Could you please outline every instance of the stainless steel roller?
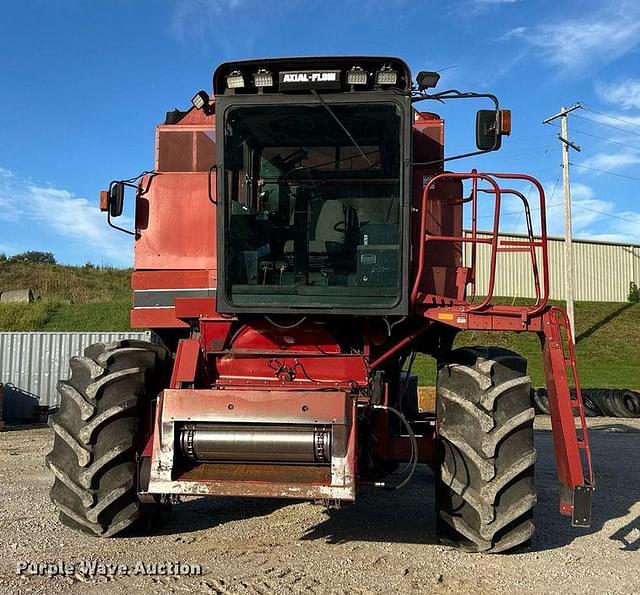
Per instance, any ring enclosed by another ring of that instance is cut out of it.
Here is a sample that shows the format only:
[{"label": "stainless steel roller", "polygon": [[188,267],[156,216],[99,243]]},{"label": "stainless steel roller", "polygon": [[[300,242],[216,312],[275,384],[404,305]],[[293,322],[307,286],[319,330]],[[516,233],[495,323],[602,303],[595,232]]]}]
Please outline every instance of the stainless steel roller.
[{"label": "stainless steel roller", "polygon": [[191,424],[182,427],[179,437],[181,451],[186,458],[200,462],[214,461],[279,462],[329,464],[331,459],[331,430],[327,427],[301,426],[246,425],[242,424]]}]

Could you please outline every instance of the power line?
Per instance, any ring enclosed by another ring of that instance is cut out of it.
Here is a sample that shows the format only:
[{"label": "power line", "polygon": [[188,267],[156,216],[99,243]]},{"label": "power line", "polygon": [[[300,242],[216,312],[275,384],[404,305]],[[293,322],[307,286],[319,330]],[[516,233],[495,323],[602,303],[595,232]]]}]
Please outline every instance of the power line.
[{"label": "power line", "polygon": [[640,180],[640,177],[635,177],[617,173],[609,171],[586,166],[572,162],[571,165],[584,169],[605,174],[611,175],[632,180]]},{"label": "power line", "polygon": [[553,190],[549,198],[549,204],[552,201],[558,186],[560,178],[560,175],[558,175],[558,176],[556,179]]},{"label": "power line", "polygon": [[597,135],[581,130],[573,128],[572,130],[573,132],[589,136],[610,143],[626,147],[636,150],[640,151],[640,147],[632,145]]},{"label": "power line", "polygon": [[[576,208],[593,212],[601,215],[635,224],[639,222],[631,219],[590,208],[574,202],[572,206]],[[501,213],[501,217],[505,216],[521,214],[521,211],[508,211],[510,212]],[[546,209],[563,206],[563,203],[551,203],[546,205]],[[478,219],[493,217],[493,214],[487,215],[478,216]],[[531,207],[530,211],[539,211],[540,207]]]},{"label": "power line", "polygon": [[635,132],[637,131],[630,130],[616,126],[590,118],[573,114],[573,117],[576,118],[587,121],[604,126],[617,130],[621,131],[627,134],[632,134],[640,137],[640,132]]},{"label": "power line", "polygon": [[598,214],[616,219],[635,224],[639,222],[631,219],[626,218],[593,209],[592,208],[577,204],[574,203],[574,205],[581,209],[593,212]]},{"label": "power line", "polygon": [[595,113],[626,124],[632,126],[640,128],[640,124],[635,123],[612,115],[607,113],[601,112],[592,108],[586,106],[582,106],[587,110]]}]

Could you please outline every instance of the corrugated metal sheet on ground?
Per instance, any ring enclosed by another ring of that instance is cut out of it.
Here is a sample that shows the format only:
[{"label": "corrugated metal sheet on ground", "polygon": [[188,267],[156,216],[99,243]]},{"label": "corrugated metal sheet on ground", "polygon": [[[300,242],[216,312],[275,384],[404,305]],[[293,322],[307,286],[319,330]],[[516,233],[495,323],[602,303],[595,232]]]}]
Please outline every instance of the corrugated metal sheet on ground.
[{"label": "corrugated metal sheet on ground", "polygon": [[69,378],[69,359],[75,355],[80,355],[87,346],[99,342],[109,342],[124,339],[151,340],[151,332],[0,332],[0,380],[5,386],[3,415],[5,420],[29,419],[34,405],[51,407],[58,404],[56,385],[59,378]]}]

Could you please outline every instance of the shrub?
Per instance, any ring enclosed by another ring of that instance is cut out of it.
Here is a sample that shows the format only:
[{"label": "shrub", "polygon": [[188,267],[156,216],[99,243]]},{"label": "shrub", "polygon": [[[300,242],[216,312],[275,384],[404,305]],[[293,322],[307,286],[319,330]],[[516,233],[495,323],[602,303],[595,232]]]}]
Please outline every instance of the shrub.
[{"label": "shrub", "polygon": [[27,251],[13,256],[9,258],[10,262],[39,264],[56,264],[55,258],[52,252],[32,251]]},{"label": "shrub", "polygon": [[630,284],[629,288],[628,301],[634,303],[640,303],[640,290],[637,284],[633,280]]}]

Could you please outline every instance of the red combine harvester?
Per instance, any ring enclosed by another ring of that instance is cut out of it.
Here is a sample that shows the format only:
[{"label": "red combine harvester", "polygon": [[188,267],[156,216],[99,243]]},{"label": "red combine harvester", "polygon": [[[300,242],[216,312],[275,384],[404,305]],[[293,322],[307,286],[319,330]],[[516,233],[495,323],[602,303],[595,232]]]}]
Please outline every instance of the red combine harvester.
[{"label": "red combine harvester", "polygon": [[[132,341],[93,345],[71,361],[71,379],[59,382],[60,409],[50,420],[56,439],[47,463],[56,478],[50,494],[64,524],[90,534],[113,537],[184,495],[237,496],[309,499],[332,505],[354,500],[360,485],[397,489],[407,484],[419,462],[435,469],[439,538],[469,551],[502,552],[524,544],[532,537],[535,500],[533,417],[525,358],[496,346],[452,349],[458,331],[536,332],[542,343],[560,488],[560,511],[577,526],[589,525],[593,478],[586,424],[565,311],[547,305],[549,282],[544,190],[538,181],[524,174],[445,172],[444,161],[497,150],[511,126],[509,110],[500,110],[496,96],[451,90],[433,93],[439,74],[421,71],[414,82],[404,61],[387,57],[326,57],[253,60],[225,63],[214,72],[212,99],[204,90],[193,96],[191,110],[170,112],[157,130],[155,168],[133,179],[114,181],[100,199],[110,225],[135,236],[132,327],[153,329],[163,345]],[[475,152],[445,158],[441,117],[415,109],[419,101],[477,98],[492,102],[494,108],[477,112]],[[498,254],[513,251],[527,253],[537,294],[535,305],[518,307],[495,305],[492,298]],[[418,407],[417,378],[410,370],[417,352],[437,359],[436,411],[428,414]],[[529,230],[527,239],[507,241],[499,236],[501,205],[505,197],[519,199]],[[476,261],[479,248],[491,254],[487,296],[475,298]],[[122,212],[126,188],[135,190],[135,222],[131,231],[112,223]],[[526,196],[518,189],[528,184],[536,190],[540,221],[535,228]],[[478,232],[479,212],[488,203],[493,214],[492,234]],[[463,234],[463,207],[471,230]]]}]

